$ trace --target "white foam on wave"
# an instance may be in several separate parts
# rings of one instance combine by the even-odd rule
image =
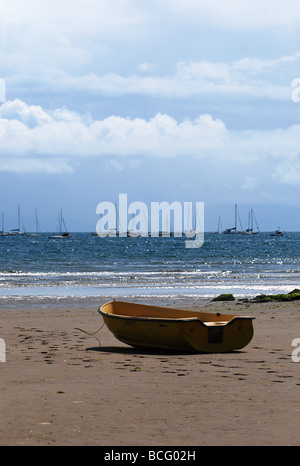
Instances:
[[[270,284],[270,285],[249,286],[251,285],[220,286],[222,285],[210,287],[205,286],[193,287],[173,287],[171,286],[165,287],[86,287],[87,286],[53,287],[46,286],[40,287],[29,286],[23,287],[13,287],[4,289],[0,289],[0,298],[3,299],[14,297],[15,298],[29,297],[38,298],[60,298],[75,297],[82,298],[108,296],[116,297],[145,296],[155,296],[159,297],[172,296],[184,296],[210,298],[223,293],[230,293],[237,297],[248,297],[255,296],[259,294],[267,294],[286,293],[291,291],[291,284],[287,285],[279,285],[275,286]]]

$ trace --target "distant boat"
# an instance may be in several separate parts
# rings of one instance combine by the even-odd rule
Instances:
[[[44,236],[42,232],[41,234],[41,231],[38,219],[37,213],[37,209],[35,209],[36,226],[36,231],[33,233],[27,233],[28,236]]]
[[[253,209],[251,209],[250,213],[249,211],[248,222],[248,227],[245,231],[241,232],[246,235],[255,235],[259,233],[259,230],[258,225],[253,212]],[[256,224],[257,229],[255,232],[253,229],[253,219],[254,219]]]
[[[55,233],[49,236],[50,239],[64,238],[68,238],[70,235],[71,234],[67,232],[67,228],[66,227],[65,222],[62,215],[62,211],[60,211],[58,218],[58,232],[56,235]],[[64,227],[64,232],[63,230]]]
[[[213,233],[217,234],[221,234],[223,233],[223,229],[220,215],[218,221],[218,228],[216,232]]]
[[[242,227],[238,211],[237,204],[235,204],[235,226],[231,228],[226,229],[223,233],[226,234],[240,234],[243,232],[238,230],[237,229],[237,218],[239,217],[240,226],[242,231]]]
[[[2,212],[2,230],[0,231],[0,235],[1,237],[5,237],[8,236],[8,233],[5,233],[4,230],[4,215]]]
[[[269,236],[275,237],[273,236],[283,236],[284,232],[282,231],[281,230],[279,226],[277,230],[274,230],[276,231]]]
[[[23,231],[24,229],[23,233],[20,228],[21,216],[20,211],[20,207],[18,203],[18,228],[10,230],[8,233],[10,235],[18,236],[19,235],[25,235],[25,229],[23,224]]]

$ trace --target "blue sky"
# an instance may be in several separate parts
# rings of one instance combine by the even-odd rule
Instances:
[[[253,207],[261,230],[273,230],[279,225],[286,230],[300,230],[300,92],[300,2],[296,0],[152,0],[2,0],[0,7],[0,76],[6,87],[6,101],[0,105],[0,212],[4,212],[6,229],[15,227],[18,203],[27,229],[34,229],[34,209],[38,209],[41,226],[45,230],[55,230],[58,210],[62,209],[69,230],[94,231],[96,223],[96,205],[103,201],[117,202],[119,193],[127,193],[129,202],[176,201],[205,202],[205,230],[215,230],[220,214],[224,228],[232,225],[236,202],[245,228],[249,209]]]

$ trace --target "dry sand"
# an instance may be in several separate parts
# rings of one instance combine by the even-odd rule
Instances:
[[[266,304],[216,303],[183,299],[151,299],[152,304],[192,308],[254,316],[254,337],[248,346],[241,351],[225,354],[178,354],[163,352],[140,351],[127,346],[115,339],[105,326],[93,337],[75,328],[91,333],[101,328],[103,321],[96,309],[109,299],[97,301],[85,302],[81,300],[49,302],[38,305],[28,300],[21,303],[13,302],[0,309],[0,337],[6,342],[6,362],[0,362],[1,383],[0,402],[0,445],[25,445],[180,446],[229,445],[300,445],[300,363],[292,361],[292,340],[300,337],[300,303],[270,303]],[[134,301],[147,303],[146,298]]]

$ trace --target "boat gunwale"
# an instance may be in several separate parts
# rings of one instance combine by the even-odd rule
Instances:
[[[158,322],[171,322],[175,323],[186,322],[198,322],[205,327],[208,327],[207,323],[211,324],[215,324],[217,326],[228,326],[233,323],[237,320],[254,320],[255,318],[251,316],[241,316],[233,315],[231,319],[227,321],[221,323],[220,321],[204,321],[199,317],[181,317],[177,318],[171,317],[163,317],[141,316],[131,316],[119,314],[113,314],[102,310],[102,307],[114,303],[114,301],[103,304],[105,305],[98,307],[98,312],[103,316],[108,317],[114,319],[133,320],[149,322],[149,321]],[[216,314],[210,313],[214,316]],[[134,303],[127,303],[130,304],[136,304]]]

